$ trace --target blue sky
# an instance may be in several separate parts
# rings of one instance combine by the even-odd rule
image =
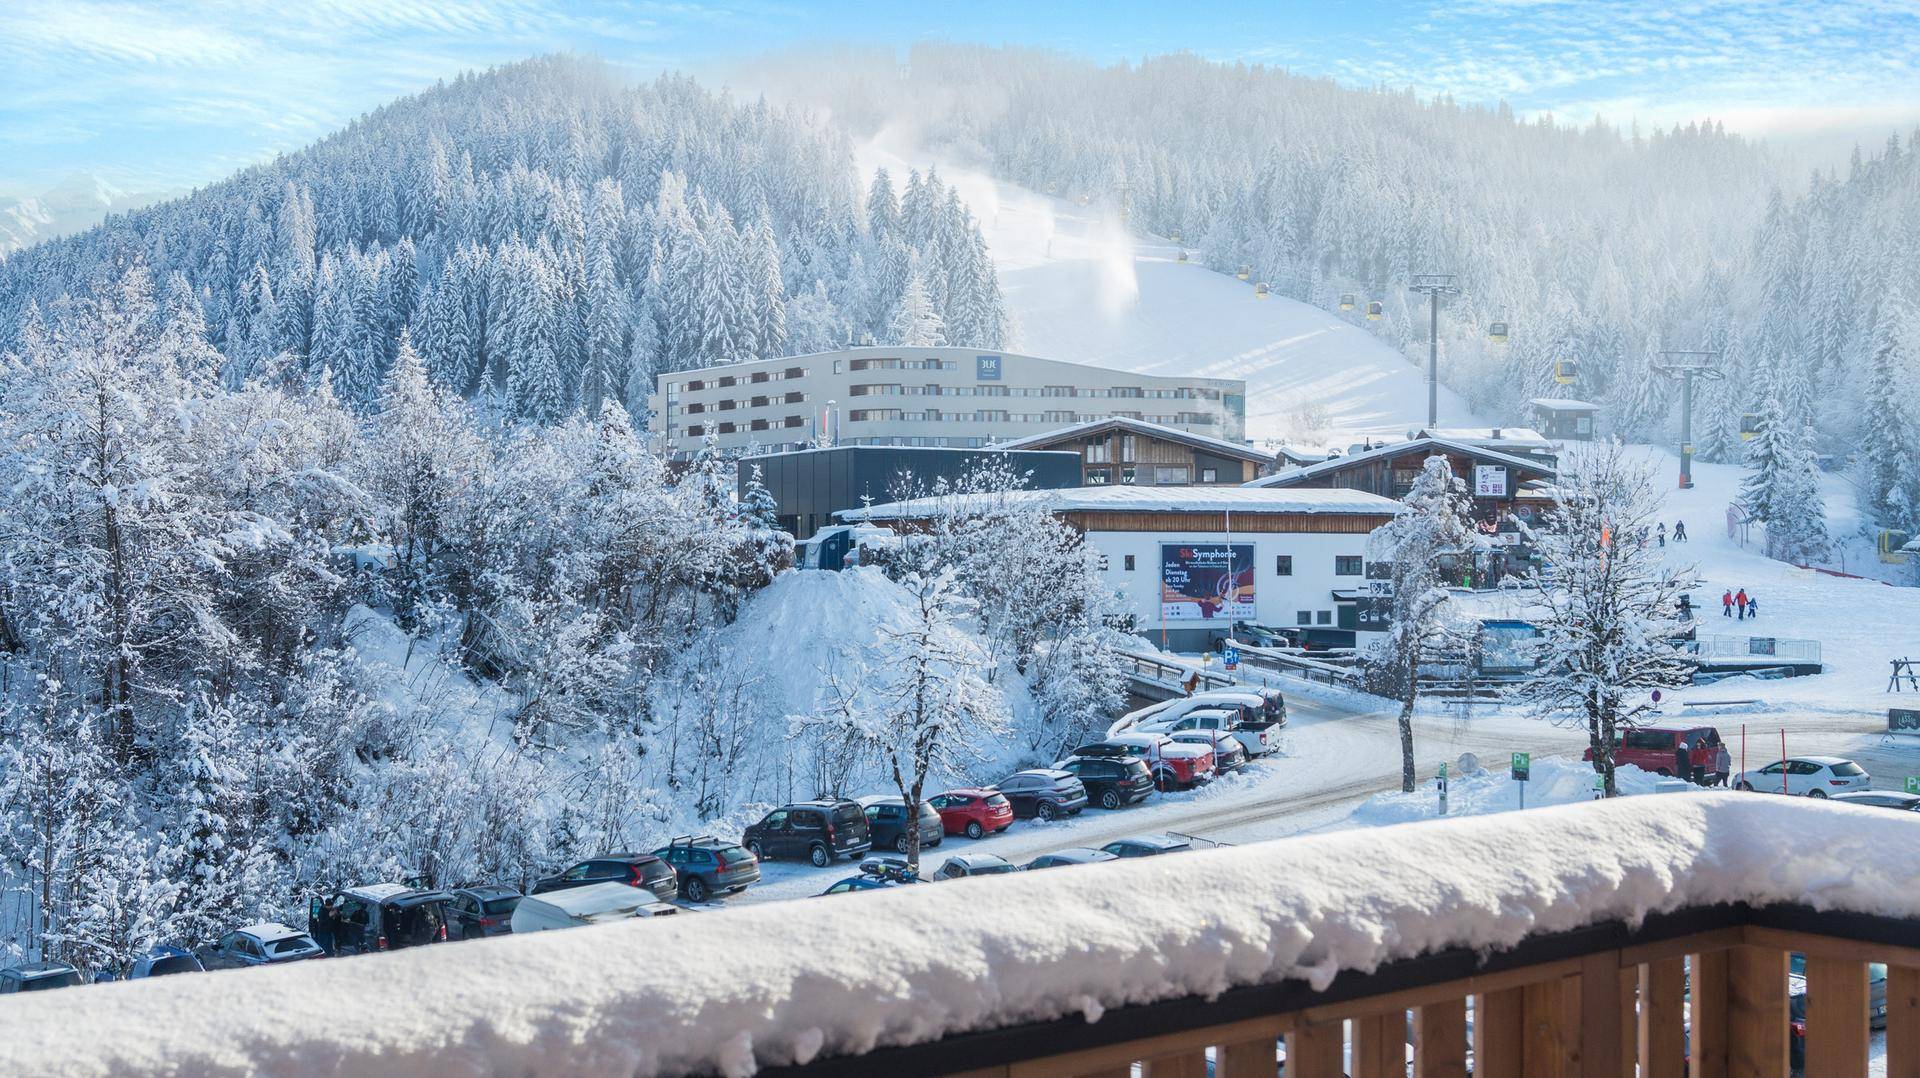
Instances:
[[[0,194],[28,193],[76,170],[91,171],[128,190],[181,189],[305,144],[374,106],[459,71],[559,49],[593,52],[643,73],[701,70],[756,51],[820,41],[902,45],[929,38],[1038,45],[1111,62],[1182,49],[1211,58],[1257,61],[1360,85],[1385,84],[1487,104],[1503,98],[1523,113],[1660,125],[1711,115],[1740,130],[1837,152],[1920,122],[1920,6],[1912,0],[1838,0],[1824,4],[1528,0],[1483,0],[1446,4],[1147,3],[950,0],[945,3],[801,3],[788,0],[612,0],[603,4],[558,0],[2,0],[0,24]]]

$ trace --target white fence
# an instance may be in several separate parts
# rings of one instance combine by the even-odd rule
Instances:
[[[1699,639],[1693,649],[1694,654],[1703,659],[1734,660],[1752,660],[1759,664],[1771,661],[1817,663],[1821,661],[1820,641],[1815,640],[1766,637],[1726,636],[1707,636]]]

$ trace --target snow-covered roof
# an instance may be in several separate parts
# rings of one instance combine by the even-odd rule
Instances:
[[[1086,421],[1051,431],[996,443],[997,449],[1030,449],[1063,440],[1084,437],[1101,430],[1115,429],[1164,440],[1188,444],[1242,459],[1269,464],[1274,462],[1276,455],[1250,445],[1192,432],[1179,428],[1128,417],[1115,416]]]
[[[1294,484],[1360,463],[1383,458],[1389,458],[1424,449],[1432,449],[1472,456],[1516,468],[1553,475],[1557,474],[1552,466],[1541,460],[1508,454],[1480,444],[1429,435],[1406,441],[1390,443],[1368,450],[1339,457],[1250,481],[1241,488],[1291,488]]]
[[[379,883],[353,887],[345,889],[345,893],[351,894],[377,902],[382,902],[411,892],[416,889],[395,883]]]
[[[522,902],[535,902],[548,904],[572,916],[586,918],[635,910],[658,900],[650,891],[616,882],[605,882],[548,892],[526,898]]]
[[[1579,400],[1554,398],[1533,398],[1528,403],[1535,408],[1552,411],[1595,411],[1599,410],[1599,405]]]
[[[1483,447],[1510,447],[1549,450],[1556,444],[1532,428],[1514,427],[1493,428],[1428,428],[1419,432],[1419,436],[1441,439]]]
[[[1390,515],[1399,509],[1398,502],[1358,490],[1330,489],[1266,490],[1255,484],[1240,486],[1149,486],[1115,485],[1012,492],[994,496],[1016,506],[1039,502],[1055,512],[1210,512],[1302,514]],[[919,519],[962,504],[969,496],[949,495],[924,497],[836,513],[841,520]]]
[[[304,935],[301,931],[276,922],[260,922],[240,927],[234,931],[240,934],[251,936],[264,942],[269,942]]]
[[[1325,987],[1337,973],[1456,948],[1500,951],[1528,938],[1722,903],[1786,904],[1906,919],[1920,918],[1910,867],[1920,858],[1920,832],[1910,817],[1883,809],[1723,791],[1650,796],[1314,835],[1161,858],[1122,859],[1074,872],[1013,873],[972,881],[890,889],[823,902],[764,903],[693,917],[665,917],[342,961],[292,963],[235,974],[166,978],[68,992],[20,994],[6,1004],[11,1035],[0,1039],[0,1074],[182,1073],[435,1074],[478,1068],[498,1074],[548,1073],[558,1060],[593,1059],[593,1069],[632,1075],[731,1074],[961,1034],[1296,979]],[[331,1014],[343,998],[378,1021],[288,1021],[288,1015]]]

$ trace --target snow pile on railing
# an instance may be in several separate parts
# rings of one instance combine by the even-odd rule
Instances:
[[[1898,917],[1920,916],[1910,867],[1920,862],[1920,826],[1907,814],[1755,795],[1711,794],[1688,797],[1645,797],[1489,817],[1411,824],[1027,875],[952,882],[354,958],[16,996],[0,1006],[0,1074],[236,1073],[461,1075],[750,1073],[761,1067],[1077,1014],[1291,978],[1324,985],[1337,973],[1452,947],[1500,949],[1534,935],[1721,902],[1788,903]]]

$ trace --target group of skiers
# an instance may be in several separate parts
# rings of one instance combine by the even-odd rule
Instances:
[[[1757,596],[1751,596],[1742,588],[1737,591],[1728,590],[1723,593],[1723,616],[1734,617],[1738,620],[1745,620],[1750,617],[1758,619]]]
[[[1688,539],[1684,521],[1676,521],[1672,533],[1673,540],[1676,544],[1687,542]],[[1663,548],[1667,545],[1668,531],[1666,524],[1663,520],[1658,525],[1656,534],[1659,546]]]

